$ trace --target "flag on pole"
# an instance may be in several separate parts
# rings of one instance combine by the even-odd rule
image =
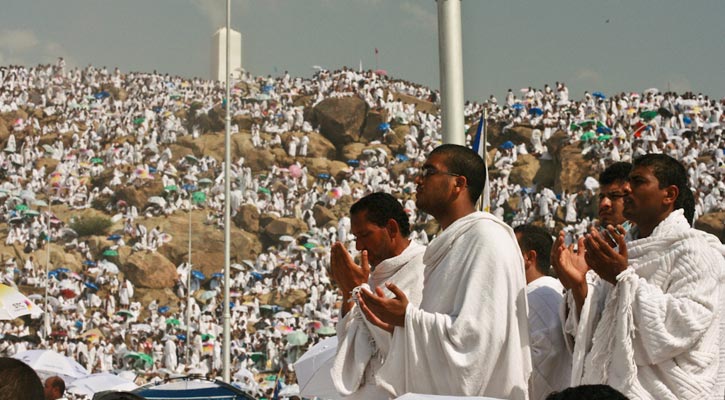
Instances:
[[[483,211],[490,212],[490,188],[488,172],[488,166],[486,161],[487,155],[485,121],[486,112],[481,115],[475,138],[472,144],[472,147],[475,152],[481,156],[485,164],[485,173],[486,177],[483,192],[480,200],[479,201],[479,209]]]

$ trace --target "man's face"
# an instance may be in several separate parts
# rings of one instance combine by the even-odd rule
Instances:
[[[653,223],[657,223],[656,219],[660,217],[667,207],[663,203],[666,193],[665,189],[659,189],[660,183],[653,173],[651,167],[645,166],[635,166],[630,174],[629,180],[630,190],[629,194],[624,199],[624,209],[623,213],[625,217],[639,225],[649,225]]]
[[[416,206],[420,209],[429,214],[435,216],[437,215],[436,211],[451,202],[452,190],[456,183],[456,177],[449,175],[449,171],[444,162],[447,157],[441,153],[433,154],[426,160],[421,170],[426,172],[427,176],[420,174],[415,178],[416,188]]]
[[[606,185],[602,185],[600,188],[598,208],[598,214],[601,226],[605,227],[608,225],[616,226],[623,223],[628,219],[623,216],[624,204],[624,198],[630,191],[628,182],[624,181],[616,181]]]
[[[351,215],[351,232],[356,238],[356,249],[359,251],[367,250],[369,264],[374,267],[381,262],[393,256],[393,238],[386,227],[381,227],[367,220],[367,210],[362,211]]]

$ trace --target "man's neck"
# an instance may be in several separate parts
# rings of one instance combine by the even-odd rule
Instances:
[[[445,216],[436,217],[442,230],[444,230],[449,226],[459,219],[460,219],[476,211],[475,206],[468,206],[464,207],[453,207],[447,211]]]

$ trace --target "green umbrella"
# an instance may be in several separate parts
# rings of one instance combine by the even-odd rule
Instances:
[[[271,194],[271,192],[268,188],[260,187],[258,188],[258,192],[259,192],[267,194]]]
[[[124,355],[124,358],[131,358],[137,360],[141,360],[147,364],[150,365],[154,364],[153,363],[153,358],[151,355],[143,353],[137,352],[129,352]]]
[[[115,313],[117,314],[114,315],[120,316],[133,317],[134,315],[130,311],[126,310],[121,310]]]
[[[172,325],[177,326],[181,325],[180,321],[178,319],[174,318],[170,318],[166,320],[166,324],[168,325]]]
[[[599,141],[603,141],[610,140],[612,139],[612,135],[604,134],[597,137],[598,142]]]
[[[204,186],[208,186],[212,184],[213,182],[211,179],[207,178],[203,178],[198,181],[198,183],[199,185]]]
[[[640,112],[640,117],[645,120],[650,120],[657,116],[658,114],[656,110],[652,110],[648,111],[645,111],[641,113]]]
[[[144,122],[145,120],[145,118],[144,117],[140,117],[133,120],[134,125],[135,124],[140,124]]]
[[[110,256],[108,257],[118,256],[118,252],[115,250],[111,249],[107,249],[101,254],[104,256]]]
[[[297,330],[288,334],[286,338],[288,345],[293,346],[300,346],[306,344],[309,339],[308,335],[301,331]]]
[[[23,214],[24,216],[29,217],[39,216],[41,214],[37,211],[33,210],[26,210],[28,211],[24,211]]]
[[[163,190],[168,191],[177,191],[178,189],[177,185],[170,185],[163,188],[165,189]]]
[[[202,203],[206,201],[206,195],[205,193],[201,191],[197,191],[192,194],[192,201],[197,204]]]
[[[260,360],[266,360],[267,357],[265,353],[259,352],[253,352],[248,354],[248,356],[255,362],[259,361]]]
[[[25,204],[17,204],[15,208],[16,211],[23,211],[28,210],[28,206]]]
[[[202,334],[201,339],[202,337],[202,341],[208,341],[210,339],[214,339],[215,337],[214,335],[210,334]]]
[[[336,330],[334,327],[328,326],[324,326],[317,330],[318,335],[323,336],[331,336],[336,334]]]
[[[103,159],[98,157],[95,157],[91,159],[91,163],[96,164],[103,164]]]
[[[308,242],[304,244],[303,243],[303,247],[309,250],[314,248],[318,246],[317,245],[313,243]]]
[[[190,155],[186,155],[185,158],[188,162],[195,164],[199,162],[199,161],[194,155],[188,154]]]
[[[587,141],[595,138],[596,136],[596,134],[592,131],[588,131],[581,135],[581,137],[580,140],[585,141]]]

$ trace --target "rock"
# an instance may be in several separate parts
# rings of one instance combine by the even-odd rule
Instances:
[[[398,100],[403,102],[405,104],[415,104],[417,111],[422,111],[429,114],[437,114],[439,109],[438,105],[432,102],[426,100],[422,100],[416,97],[405,94],[393,92],[393,96],[394,100]]]
[[[315,132],[311,132],[306,134],[310,139],[308,146],[308,150],[307,157],[314,157],[316,158],[321,157],[329,159],[333,159],[336,158],[337,150],[332,142],[328,139],[319,133]]]
[[[367,145],[363,143],[359,143],[351,143],[344,146],[341,151],[341,158],[343,161],[359,159],[361,157],[362,153],[367,147]]]
[[[251,233],[258,233],[260,226],[259,219],[260,217],[259,212],[256,207],[250,204],[243,204],[237,212],[234,218],[234,222],[237,227]]]
[[[120,268],[126,278],[130,280],[136,287],[156,289],[173,288],[178,276],[175,265],[159,252],[150,252],[140,251],[130,255],[127,260]]]
[[[347,144],[361,140],[361,136],[360,132],[365,120],[367,112],[367,105],[364,100],[357,97],[346,97],[342,98],[329,98],[324,100],[315,106],[313,116],[313,125],[319,125],[319,129],[322,134],[333,143],[338,150]]]
[[[383,141],[388,147],[396,153],[404,153],[405,151],[404,144],[405,146],[405,138],[410,131],[410,125],[394,125],[391,132],[389,132],[384,136]]]
[[[324,173],[328,174],[338,180],[347,175],[347,171],[349,171],[349,167],[347,164],[340,161],[331,161],[326,159],[317,158],[305,160],[309,173],[316,179],[319,174]]]
[[[559,130],[554,133],[546,143],[547,149],[551,155],[558,156],[563,147],[568,144],[569,138],[567,134],[563,130]]]
[[[333,220],[336,224],[337,218],[336,216],[330,208],[324,207],[318,204],[313,207],[313,216],[318,227],[323,227]]]
[[[286,235],[293,236],[308,230],[307,224],[303,221],[295,218],[289,218],[284,217],[280,218],[274,219],[264,227],[263,234],[274,241],[277,242],[280,236]]]
[[[382,132],[378,129],[379,125],[387,121],[388,116],[387,114],[387,110],[383,109],[373,110],[368,111],[362,131],[362,136],[365,141],[368,142],[376,140],[382,140],[383,136]]]
[[[695,222],[695,228],[712,234],[718,237],[721,242],[725,244],[725,211],[718,212],[705,214],[699,217]]]
[[[254,121],[250,116],[246,115],[239,115],[231,117],[231,123],[236,124],[240,131],[250,131]]]
[[[558,157],[558,172],[554,187],[554,191],[558,193],[565,191],[569,193],[577,191],[581,188],[585,179],[591,172],[593,165],[592,161],[585,159],[582,154],[581,149],[576,145],[566,145],[560,151]]]
[[[535,177],[540,167],[540,163],[537,157],[530,154],[522,154],[518,156],[513,168],[510,173],[509,180],[512,183],[521,185],[523,187],[529,187],[533,186]]]

